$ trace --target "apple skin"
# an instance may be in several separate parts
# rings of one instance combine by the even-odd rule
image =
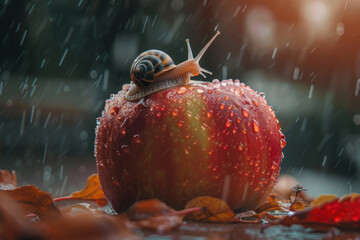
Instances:
[[[163,90],[135,102],[124,100],[124,96],[130,85],[124,85],[123,89],[106,101],[106,106],[96,128],[95,153],[101,186],[110,204],[117,213],[121,212],[138,200],[157,198],[176,209],[183,209],[187,202],[197,196],[208,195],[225,200],[232,209],[246,208],[255,209],[264,203],[273,188],[279,173],[285,139],[272,109],[261,95],[237,80],[213,80],[213,82],[192,82],[186,85]]]

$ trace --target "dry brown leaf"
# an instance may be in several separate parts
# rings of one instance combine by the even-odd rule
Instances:
[[[16,174],[14,170],[10,173],[8,170],[4,170],[0,169],[0,184],[1,186],[5,185],[12,185],[13,187],[17,187],[17,178]]]
[[[163,202],[157,199],[150,199],[148,200],[142,200],[137,202],[130,207],[126,213],[130,220],[133,221],[138,221],[148,219],[152,217],[164,215],[172,213],[175,213],[176,211],[168,206]]]
[[[279,204],[279,200],[274,195],[270,195],[265,203],[257,209],[256,210],[257,213],[260,213],[264,211],[273,211],[278,210],[282,211],[285,209]]]
[[[41,239],[41,233],[36,229],[32,225],[24,216],[24,215],[21,211],[17,205],[17,203],[10,198],[2,191],[0,191],[0,239],[8,240],[31,239]]]
[[[72,216],[70,215],[66,216],[59,221],[53,224],[49,224],[48,229],[48,235],[46,240],[69,240],[90,239],[94,240],[113,239],[122,239],[137,240],[142,238],[134,233],[134,226],[126,217],[122,216],[112,216],[104,214],[96,214],[84,213],[78,215]]]
[[[290,211],[298,211],[303,210],[311,205],[309,205],[309,204],[301,200],[298,200],[292,203],[291,204],[289,208]]]
[[[0,190],[0,193],[6,194],[10,198],[15,202],[17,206],[25,215],[30,214],[36,214],[42,220],[47,220],[55,218],[61,216],[60,210],[56,207],[50,194],[40,190],[34,186],[30,185],[28,186],[24,186],[11,190]]]
[[[329,194],[322,194],[324,195],[320,195],[315,199],[311,202],[311,206],[314,207],[314,206],[318,206],[324,203],[333,201],[334,199],[339,198],[335,195]]]
[[[105,206],[107,203],[105,196],[101,187],[98,174],[94,174],[90,176],[89,175],[87,182],[87,184],[83,190],[76,192],[72,193],[70,196],[64,197],[60,197],[53,200],[56,202],[68,200],[88,200],[96,202],[99,206]]]
[[[191,200],[186,204],[185,209],[200,207],[203,208],[203,211],[190,214],[186,218],[197,221],[212,222],[232,222],[235,215],[226,202],[222,201],[221,199],[215,198],[208,196],[201,196]]]

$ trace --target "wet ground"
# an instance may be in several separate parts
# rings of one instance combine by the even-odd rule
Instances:
[[[333,229],[328,232],[316,232],[309,228],[304,229],[301,225],[293,225],[289,227],[279,225],[277,226],[273,226],[263,229],[264,225],[260,224],[223,224],[201,223],[186,223],[181,225],[179,229],[168,234],[160,235],[151,231],[138,234],[144,234],[144,240],[170,240],[174,239],[179,240],[229,240],[250,239],[259,240],[263,239],[290,240],[300,240],[335,239],[360,239],[360,230],[357,232],[343,232],[337,229]]]

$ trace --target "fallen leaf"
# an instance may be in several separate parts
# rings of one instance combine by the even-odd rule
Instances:
[[[34,228],[30,221],[26,218],[19,208],[16,202],[8,196],[2,191],[0,191],[0,239],[12,240],[27,239],[41,239],[42,234],[38,230]]]
[[[298,211],[303,210],[311,205],[309,205],[309,204],[301,200],[296,200],[295,202],[291,203],[290,207],[289,208],[290,211]]]
[[[293,215],[283,218],[279,223],[284,225],[289,226],[293,224],[300,224],[314,228],[318,226],[325,226],[341,228],[341,229],[358,230],[360,229],[360,195],[349,195],[340,199],[336,198],[336,199],[330,202],[326,202],[320,205],[300,211],[295,212]]]
[[[325,195],[324,193],[324,195],[320,195],[315,199],[311,202],[311,205],[312,207],[320,205],[324,203],[333,201],[334,199],[339,198],[335,195],[329,194]]]
[[[88,179],[87,184],[83,190],[76,192],[72,193],[70,196],[64,197],[55,198],[54,201],[56,202],[68,200],[88,200],[96,202],[99,206],[104,206],[108,203],[101,187],[98,174],[94,174],[88,177]]]
[[[286,211],[286,207],[284,210],[284,207],[279,204],[280,203],[274,195],[270,195],[265,203],[257,209],[256,210],[257,213],[260,213],[264,211],[274,211],[278,210],[282,211]]]
[[[23,186],[12,190],[0,190],[0,194],[1,192],[10,198],[16,203],[17,208],[19,208],[25,215],[30,214],[35,214],[40,217],[41,220],[49,220],[61,216],[60,210],[56,207],[50,194],[40,190],[32,185],[27,186]]]
[[[122,216],[112,216],[104,214],[96,214],[84,213],[73,216],[71,215],[66,216],[56,223],[50,224],[47,227],[47,231],[48,231],[46,240],[70,240],[89,239],[93,240],[114,239],[119,239],[140,240],[141,236],[135,234],[135,227],[126,217]]]
[[[163,202],[157,199],[151,199],[147,200],[142,200],[135,203],[127,210],[126,214],[132,222],[133,221],[138,221],[148,219],[152,217],[164,215],[177,212],[175,210],[171,208]]]
[[[77,215],[86,213],[97,214],[102,214],[103,212],[99,210],[90,204],[86,203],[77,203],[79,204],[71,205],[70,207],[63,209],[61,209],[61,212],[65,215]]]
[[[194,213],[187,216],[188,219],[197,221],[212,222],[232,222],[235,215],[233,211],[230,208],[227,203],[220,199],[207,196],[201,196],[191,200],[186,204],[185,209],[194,208],[198,207],[203,208],[203,211]]]
[[[151,199],[149,200],[142,200],[137,202],[130,207],[126,213],[126,216],[137,226],[143,229],[150,229],[155,230],[159,233],[162,234],[180,226],[183,220],[183,217],[187,215],[192,213],[201,211],[203,208],[191,208],[180,211],[176,211],[167,205],[163,202],[157,199]]]
[[[16,174],[14,170],[10,173],[8,170],[4,170],[0,169],[0,184],[2,189],[2,186],[12,185],[13,187],[17,187],[17,178]]]

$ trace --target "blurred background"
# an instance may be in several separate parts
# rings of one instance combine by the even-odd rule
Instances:
[[[34,184],[55,195],[67,194],[84,186],[88,176],[97,171],[93,154],[96,121],[104,107],[104,103],[111,93],[117,93],[123,84],[130,82],[129,69],[136,56],[147,49],[159,49],[169,54],[176,64],[187,59],[185,39],[190,38],[195,55],[218,29],[222,33],[202,58],[202,66],[214,73],[211,79],[238,79],[260,92],[265,92],[269,104],[273,106],[287,140],[281,172],[295,176],[311,194],[331,193],[342,195],[360,190],[360,0],[208,0],[196,1],[174,0],[75,0],[5,0],[0,2],[0,168],[16,170],[20,184]]]

